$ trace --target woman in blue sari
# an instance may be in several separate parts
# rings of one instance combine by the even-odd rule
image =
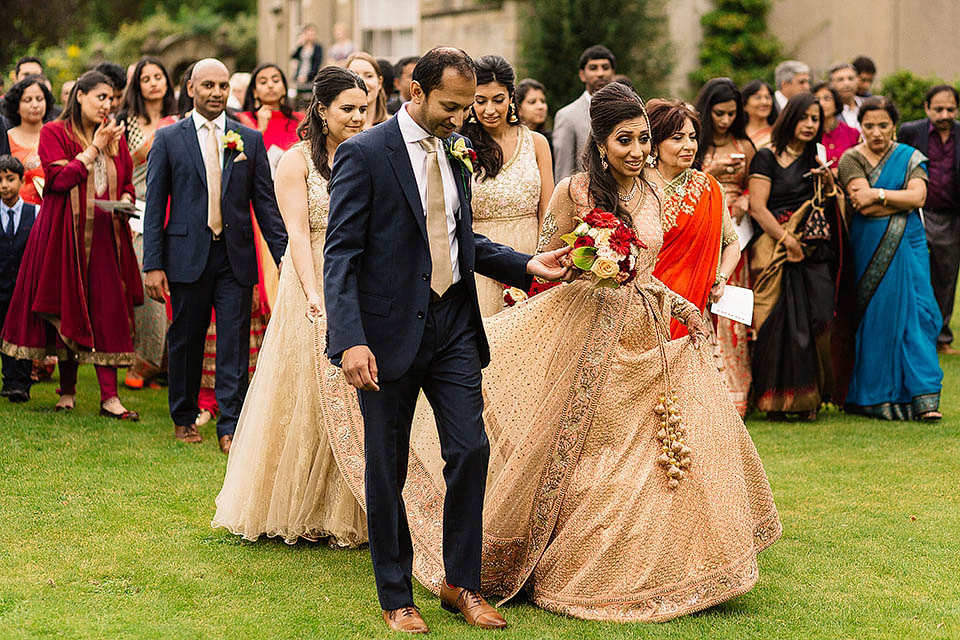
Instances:
[[[864,100],[858,115],[864,141],[843,154],[839,164],[839,177],[853,211],[850,230],[856,285],[856,358],[845,406],[846,411],[891,420],[938,420],[942,375],[936,351],[936,340],[942,319],[931,287],[929,257],[922,222],[917,209],[926,201],[926,157],[913,147],[892,141],[899,114],[893,104],[881,95]]]

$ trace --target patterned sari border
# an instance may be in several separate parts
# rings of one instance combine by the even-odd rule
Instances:
[[[888,270],[899,247],[906,228],[908,213],[901,213],[889,216],[887,227],[870,260],[861,278],[856,285],[856,316],[855,323],[858,325],[875,293]]]
[[[931,411],[938,411],[940,402],[940,392],[915,396],[909,403],[894,403],[888,402],[866,406],[849,403],[844,406],[844,412],[893,421],[907,421],[917,419],[922,415]]]

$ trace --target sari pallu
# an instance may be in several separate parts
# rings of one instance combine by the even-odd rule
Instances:
[[[716,280],[718,259],[721,251],[724,208],[724,193],[717,180],[702,171],[691,171],[690,176],[682,191],[677,191],[664,204],[664,240],[653,275],[673,291],[695,305],[701,312],[705,309],[710,291]],[[671,340],[688,335],[686,327],[675,319],[671,319]]]
[[[834,374],[843,371],[847,357],[842,350],[843,341],[834,339],[833,334],[836,302],[842,274],[843,220],[832,196],[824,196],[818,187],[814,196],[780,223],[783,229],[802,242],[805,258],[799,262],[787,262],[785,246],[764,232],[749,247],[750,276],[754,284],[754,327],[757,333],[752,364],[753,398],[758,410],[772,412],[807,412],[817,410],[822,402],[842,399],[845,377]]]
[[[917,211],[913,210],[882,217],[868,217],[855,212],[851,221],[851,237],[856,284],[856,317],[855,364],[845,411],[891,420],[907,420],[938,409],[942,378],[936,350],[936,339],[943,321],[931,287],[929,257],[923,225]],[[915,169],[923,166],[927,158],[908,145],[893,143],[893,147],[867,177],[871,187],[898,190],[904,189]]]
[[[134,306],[143,304],[143,287],[127,220],[95,208],[95,170],[89,170],[76,156],[84,150],[73,136],[67,123],[57,121],[46,124],[41,131],[39,150],[46,177],[46,190],[43,209],[29,239],[3,333],[3,352],[18,358],[37,359],[55,351],[66,358],[66,348],[75,352],[79,361],[112,366],[131,364],[133,359]],[[117,157],[104,157],[108,199],[118,199],[125,194],[134,195],[131,175],[132,163],[125,140],[121,140]]]

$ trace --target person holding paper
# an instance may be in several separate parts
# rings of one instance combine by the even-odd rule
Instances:
[[[55,351],[59,354],[60,388],[56,411],[74,409],[78,363],[95,364],[101,393],[101,415],[122,420],[139,420],[138,413],[128,410],[117,397],[117,367],[133,364],[134,307],[142,304],[144,291],[132,242],[128,217],[134,210],[133,166],[122,125],[108,118],[114,89],[105,75],[91,70],[79,78],[59,120],[45,124],[40,133],[39,153],[46,178],[43,209],[30,235],[3,331],[3,352],[14,357],[37,359]],[[97,204],[108,200],[106,208]]]
[[[701,126],[695,111],[684,102],[652,99],[647,106],[651,130],[651,154],[655,166],[644,170],[645,178],[662,189],[664,239],[653,274],[673,291],[694,304],[702,314],[708,301],[716,301],[722,296],[726,280],[739,261],[740,253],[738,238],[724,203],[724,191],[716,179],[707,173],[692,168],[698,149],[698,142]],[[674,318],[671,322],[671,339],[688,335],[687,328]]]
[[[749,263],[755,298],[753,327],[757,330],[752,363],[753,397],[758,409],[767,412],[768,419],[783,419],[787,413],[809,420],[815,420],[821,403],[832,399],[842,402],[835,379],[831,348],[835,301],[843,226],[833,200],[835,189],[832,172],[818,164],[816,148],[823,134],[823,110],[817,98],[809,92],[792,96],[774,124],[771,146],[759,150],[751,163],[749,180],[750,214],[763,230],[749,246]]]

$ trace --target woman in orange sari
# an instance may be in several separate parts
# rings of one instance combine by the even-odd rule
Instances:
[[[662,191],[662,219],[664,240],[653,274],[669,288],[696,306],[703,313],[708,302],[714,302],[722,297],[726,280],[737,265],[740,255],[738,239],[724,202],[724,192],[717,180],[708,174],[691,168],[697,153],[700,124],[696,112],[683,102],[654,99],[647,104],[651,130],[654,167],[645,169],[645,177]],[[671,337],[675,339],[687,335],[686,326],[674,320],[671,324]],[[718,360],[718,368],[722,367],[722,361]]]

